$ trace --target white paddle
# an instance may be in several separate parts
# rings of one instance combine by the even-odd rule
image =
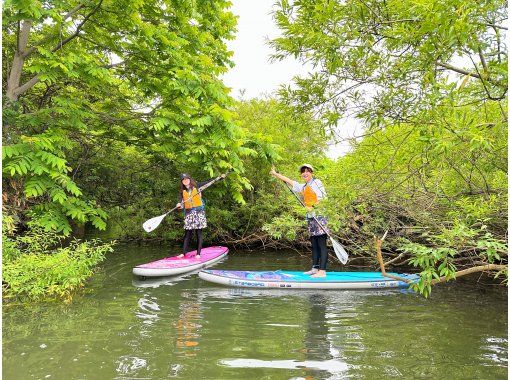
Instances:
[[[179,207],[177,206],[164,214],[153,218],[152,218],[144,222],[142,226],[145,231],[147,232],[151,232],[159,226],[162,221],[168,214],[172,212]],[[232,171],[231,170],[226,173],[219,176],[207,183],[198,189],[199,191],[200,192],[205,189],[207,188],[216,182],[226,177],[226,175],[230,173]],[[194,194],[197,195],[199,194]]]
[[[146,232],[150,232],[157,228],[164,218],[170,213],[179,207],[176,206],[165,214],[152,218],[148,220],[143,223],[143,228]]]

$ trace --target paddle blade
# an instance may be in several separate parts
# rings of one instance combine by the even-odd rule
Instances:
[[[331,236],[331,241],[336,255],[339,260],[342,264],[346,264],[348,260],[348,255],[347,253],[341,244],[333,238]]]
[[[165,217],[168,214],[164,214],[157,217],[152,218],[143,223],[143,228],[146,232],[150,232],[157,228],[161,222]]]

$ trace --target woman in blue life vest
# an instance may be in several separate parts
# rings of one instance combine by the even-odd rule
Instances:
[[[214,179],[198,183],[187,174],[182,174],[180,185],[181,201],[175,206],[181,209],[184,208],[184,226],[185,232],[183,248],[183,253],[177,257],[184,257],[188,250],[188,248],[193,231],[196,231],[197,243],[197,251],[196,258],[200,260],[200,255],[202,247],[202,229],[207,228],[207,222],[204,204],[200,188],[207,184]]]
[[[327,228],[327,219],[323,216],[315,214],[314,209],[319,203],[321,199],[326,198],[326,192],[322,183],[319,179],[315,178],[313,174],[313,167],[309,164],[303,164],[300,168],[301,177],[305,183],[299,183],[288,178],[278,173],[273,168],[270,172],[270,174],[292,186],[292,190],[301,195],[307,211],[306,217],[312,246],[312,269],[304,273],[314,277],[325,277],[328,254],[326,245],[327,235],[325,231]],[[321,226],[316,223],[319,222]]]

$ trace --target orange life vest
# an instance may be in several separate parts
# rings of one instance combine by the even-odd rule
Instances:
[[[198,190],[194,187],[191,192],[191,196],[187,190],[183,190],[183,200],[185,208],[185,209],[189,209],[199,207],[203,205],[201,194]]]
[[[316,193],[312,190],[311,186],[307,185],[303,189],[302,193],[304,202],[307,207],[312,207],[318,203],[318,198]]]

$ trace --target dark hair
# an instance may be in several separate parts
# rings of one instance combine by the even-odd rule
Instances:
[[[306,166],[303,166],[302,168],[301,166],[300,173],[306,172],[304,171],[307,170],[311,173],[313,173],[313,170],[310,168]]]
[[[190,189],[197,188],[197,184],[195,180],[194,179],[190,177],[185,177],[190,179]],[[186,186],[184,186],[182,182],[185,178],[182,178],[184,179],[180,181],[180,186],[181,192],[187,189]]]

